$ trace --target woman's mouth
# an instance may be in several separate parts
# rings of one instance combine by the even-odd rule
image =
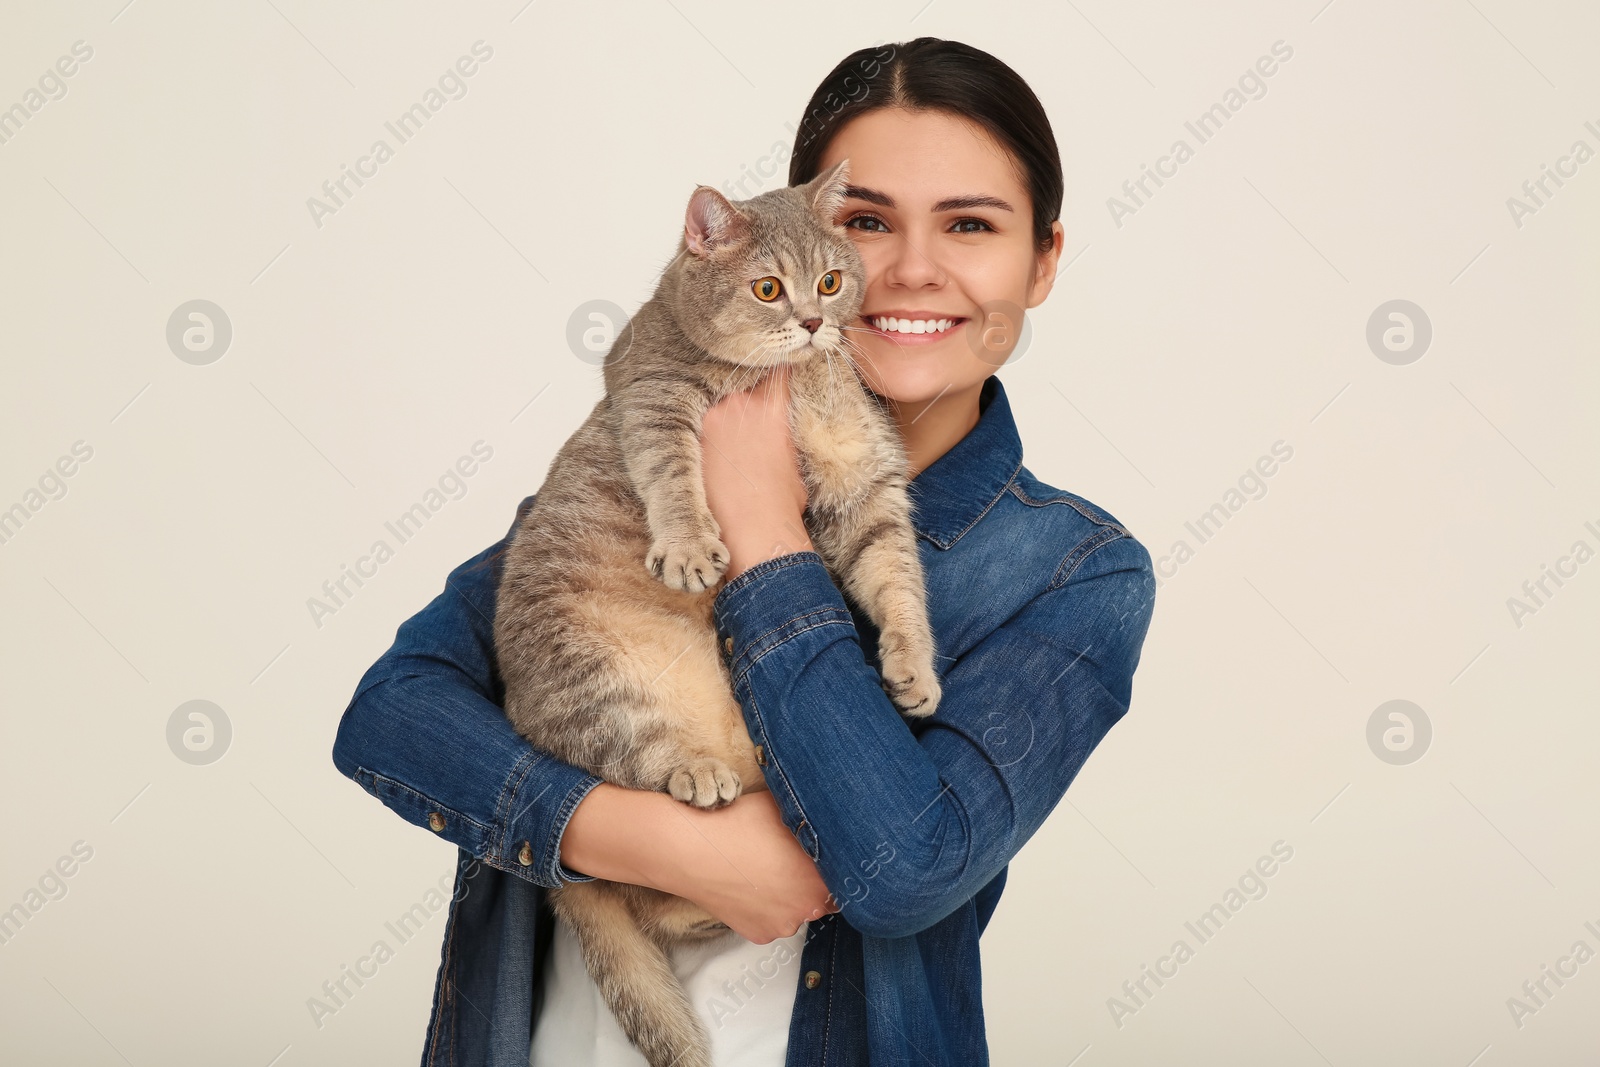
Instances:
[[[965,317],[956,316],[938,317],[931,316],[907,317],[884,315],[869,315],[861,318],[872,331],[900,345],[910,345],[935,343],[951,333],[965,321]]]

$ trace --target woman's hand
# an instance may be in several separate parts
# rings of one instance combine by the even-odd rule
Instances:
[[[704,845],[679,854],[682,861],[667,877],[668,891],[693,901],[752,943],[765,944],[796,933],[802,923],[840,910],[810,857],[784,823],[770,791],[744,793],[728,805],[708,811],[677,804],[702,837]]]
[[[788,365],[773,368],[756,387],[727,396],[706,411],[701,430],[704,477],[708,505],[720,528],[720,536],[732,557],[723,578],[730,580],[752,565],[781,555],[813,548],[802,519],[808,498],[788,426]]]

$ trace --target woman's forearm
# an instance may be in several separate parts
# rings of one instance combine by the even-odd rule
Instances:
[[[763,945],[794,933],[803,921],[839,910],[814,863],[782,821],[776,804],[767,790],[745,793],[732,803],[713,810],[693,809],[662,792],[641,791],[604,783],[594,786],[576,806],[563,833],[560,851],[562,864],[571,870],[602,879],[645,886],[693,901],[751,942]]]
[[[695,899],[725,894],[730,886],[742,891],[752,885],[734,858],[745,859],[757,833],[769,836],[782,825],[756,827],[749,820],[751,809],[736,802],[712,811],[693,808],[662,792],[633,789],[605,782],[593,787],[574,809],[560,840],[561,863],[570,869],[600,879],[636,884]],[[791,838],[787,845],[800,851]]]
[[[562,835],[560,850],[562,864],[570,869],[600,879],[629,883],[667,891],[676,864],[671,858],[682,855],[691,844],[681,835],[693,832],[681,813],[672,809],[680,804],[666,793],[626,788],[605,781],[592,789],[575,808]]]

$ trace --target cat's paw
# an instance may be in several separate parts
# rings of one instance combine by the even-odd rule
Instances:
[[[675,771],[669,778],[668,791],[676,799],[700,808],[714,808],[734,800],[740,795],[742,784],[739,775],[722,760],[714,758],[697,758]]]
[[[692,593],[702,592],[717,584],[731,561],[731,554],[723,542],[715,535],[704,535],[659,539],[652,544],[645,561],[646,568],[669,588]]]
[[[908,716],[919,718],[931,715],[936,711],[943,690],[935,672],[932,653],[920,652],[909,646],[890,647],[886,650],[880,646],[881,683],[885,692],[900,711]]]

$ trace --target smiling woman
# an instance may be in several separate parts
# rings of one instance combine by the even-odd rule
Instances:
[[[876,92],[848,101],[834,119],[834,136],[803,143],[791,161],[790,182],[798,185],[843,159],[850,159],[851,182],[839,220],[850,231],[867,268],[869,284],[856,341],[858,364],[870,389],[889,402],[911,455],[914,475],[976,424],[978,395],[984,381],[1007,360],[1020,335],[1025,311],[1042,303],[1051,291],[1065,235],[1059,217],[1064,184],[1056,141],[1039,101],[1021,78],[991,56],[960,43],[923,38],[900,46]],[[851,56],[826,79],[813,99],[828,97],[835,79],[849,77]]]
[[[547,891],[601,878],[688,899],[730,928],[724,940],[669,959],[710,1039],[711,1067],[796,1067],[815,1064],[988,1064],[979,940],[1003,892],[1009,864],[1059,803],[1089,755],[1127,711],[1156,590],[1149,552],[1109,511],[1033,476],[997,370],[1016,347],[1025,312],[1050,295],[1063,242],[1061,161],[1042,105],[1021,77],[994,56],[958,42],[925,38],[847,55],[815,91],[791,161],[790,187],[805,185],[848,159],[841,195],[824,213],[860,254],[863,282],[832,278],[826,263],[802,291],[770,263],[738,275],[742,315],[757,314],[811,347],[820,307],[839,310],[848,364],[893,420],[907,450],[906,479],[942,695],[933,715],[903,718],[885,690],[879,667],[896,656],[894,635],[843,593],[807,537],[808,493],[789,428],[792,349],[733,353],[755,386],[715,402],[700,423],[706,502],[731,557],[706,606],[764,785],[716,808],[692,808],[662,790],[624,788],[525,741],[508,723],[492,632],[509,537],[455,569],[440,597],[401,628],[393,648],[366,673],[341,723],[334,761],[403,816],[463,849],[423,1064],[579,1063],[639,1067],[647,1061],[623,1034],[564,927],[553,923]],[[873,72],[870,92],[855,91],[866,64]]]

